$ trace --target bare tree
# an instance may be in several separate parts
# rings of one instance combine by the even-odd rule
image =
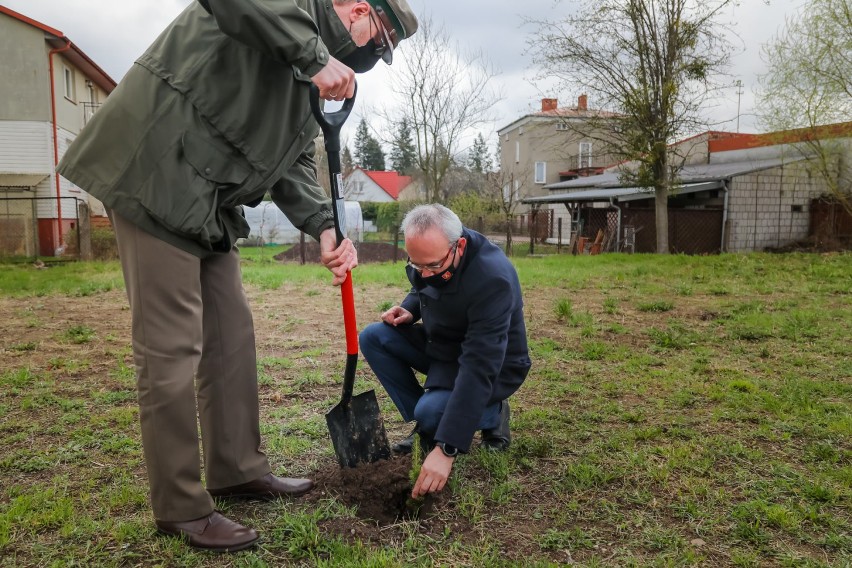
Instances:
[[[849,143],[840,139],[850,137],[850,129],[838,131],[820,127],[827,124],[849,121],[852,116],[852,0],[811,0],[801,11],[787,19],[784,29],[769,43],[763,47],[763,58],[769,70],[761,78],[759,108],[761,121],[768,130],[777,131],[782,138],[789,129],[803,129],[803,141],[793,146],[793,150],[808,157],[808,167],[825,181],[830,191],[847,210],[852,212],[852,170],[847,157]]]
[[[445,177],[459,154],[465,135],[477,126],[489,120],[491,110],[498,100],[498,96],[489,85],[495,74],[481,52],[465,53],[449,36],[442,27],[437,27],[429,17],[420,15],[420,25],[416,34],[405,42],[406,63],[392,87],[396,105],[382,113],[389,124],[400,124],[404,119],[410,127],[416,155],[415,164],[424,181],[429,199],[436,202],[445,202],[448,196],[444,186]]]
[[[602,114],[568,126],[583,129],[582,134],[600,140],[610,155],[634,162],[635,167],[623,169],[622,180],[655,191],[657,253],[668,253],[668,197],[676,182],[676,172],[680,165],[668,146],[679,137],[705,129],[707,124],[702,113],[704,104],[721,85],[717,80],[727,67],[732,48],[719,21],[723,8],[733,5],[736,0],[590,0],[575,14],[560,22],[532,21],[540,29],[530,42],[531,51],[545,70],[573,89],[588,91],[600,107],[617,114]]]
[[[513,171],[501,170],[494,172],[486,172],[485,193],[498,204],[505,223],[506,237],[505,251],[507,255],[511,255],[513,246],[513,221],[520,205],[524,187],[523,177],[516,177]]]

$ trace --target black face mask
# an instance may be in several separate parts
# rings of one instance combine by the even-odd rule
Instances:
[[[374,39],[370,39],[364,46],[358,47],[353,51],[339,60],[357,73],[364,73],[371,70],[382,57],[381,54],[376,53],[378,47]]]
[[[453,278],[456,268],[452,262],[447,269],[441,272],[428,277],[424,277],[420,276],[421,280],[427,285],[436,288],[441,288],[447,286]]]

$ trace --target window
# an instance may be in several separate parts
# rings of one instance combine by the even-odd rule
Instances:
[[[67,67],[63,67],[64,89],[64,96],[68,99],[74,101],[74,75],[73,70]]]
[[[516,141],[515,148],[515,162],[519,164],[520,158],[520,143]]]
[[[505,184],[502,188],[502,195],[504,203],[513,203],[517,201],[519,197],[520,181],[518,180],[513,180],[513,182]]]
[[[568,127],[567,123],[561,122],[560,122],[556,124],[556,130],[559,131],[567,131]]]
[[[537,184],[544,184],[546,179],[546,162],[536,162],[535,165],[534,182]]]
[[[579,145],[578,167],[579,169],[592,167],[592,142],[580,142]]]

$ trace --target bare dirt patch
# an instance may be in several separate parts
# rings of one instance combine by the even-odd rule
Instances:
[[[388,243],[366,242],[356,243],[359,262],[363,263],[376,262],[385,262],[397,260],[405,260],[407,256],[403,249]],[[302,245],[298,244],[273,257],[277,260],[285,262],[300,262],[303,257]],[[304,243],[304,254],[305,262],[318,263],[320,258],[319,242],[311,241]]]

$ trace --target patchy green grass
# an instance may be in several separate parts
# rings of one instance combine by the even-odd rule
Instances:
[[[702,257],[637,255],[537,256],[514,258],[523,287],[533,367],[527,382],[512,399],[512,447],[500,455],[475,450],[457,460],[445,500],[419,518],[378,526],[332,494],[273,503],[216,503],[224,513],[259,529],[265,539],[259,548],[231,556],[202,553],[155,534],[142,456],[126,304],[117,263],[70,263],[39,270],[23,265],[0,268],[0,304],[5,332],[0,344],[0,566],[562,566],[850,566],[852,556],[852,255],[755,254]],[[257,327],[259,388],[264,448],[279,475],[312,475],[337,467],[323,414],[339,400],[344,354],[339,295],[322,267],[281,265],[271,259],[280,249],[243,250],[243,272]],[[354,276],[360,328],[375,319],[407,292],[401,264],[360,265]],[[391,439],[401,438],[410,432],[362,360],[357,372],[356,393],[375,388]]]

